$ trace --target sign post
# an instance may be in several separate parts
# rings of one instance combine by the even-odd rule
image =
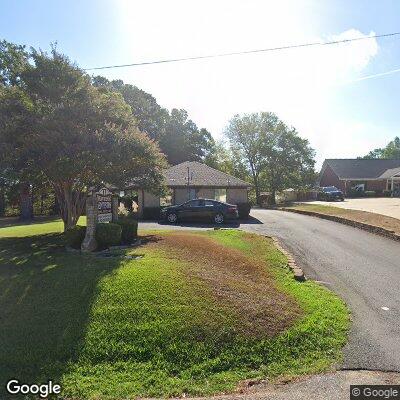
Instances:
[[[97,192],[93,191],[89,193],[86,203],[86,211],[87,221],[86,234],[83,242],[81,248],[82,251],[89,252],[94,251],[97,247],[97,243],[95,237],[96,227],[97,223],[104,223],[115,222],[118,217],[117,213],[118,205],[118,198],[106,187],[101,187]]]

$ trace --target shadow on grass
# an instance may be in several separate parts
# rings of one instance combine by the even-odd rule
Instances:
[[[75,360],[84,337],[89,318],[90,310],[97,293],[97,284],[101,278],[112,273],[121,264],[121,258],[100,259],[91,255],[84,255],[66,252],[63,245],[62,234],[48,234],[21,238],[0,238],[0,397],[4,398],[5,382],[11,378],[18,378],[21,382],[40,383],[51,379],[55,382],[59,381],[69,362]]]

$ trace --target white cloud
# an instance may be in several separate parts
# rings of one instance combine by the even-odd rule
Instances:
[[[347,43],[241,56],[110,70],[103,73],[110,78],[120,78],[153,94],[163,106],[185,108],[198,125],[209,129],[216,138],[220,137],[224,127],[235,112],[274,111],[283,119],[298,129],[301,135],[308,138],[317,150],[319,161],[327,155],[339,157],[359,155],[363,147],[371,147],[372,142],[363,141],[362,130],[371,128],[355,121],[348,121],[333,111],[334,98],[340,90],[339,83],[357,78],[379,52],[376,38]],[[374,32],[363,33],[355,28],[339,33],[323,36],[313,30],[314,22],[311,12],[313,0],[306,1],[310,7],[296,1],[249,1],[227,0],[194,2],[176,1],[117,1],[120,8],[120,41],[116,44],[120,49],[120,59],[114,62],[123,63],[271,47],[309,42],[340,40],[358,37],[374,36]],[[344,150],[342,143],[345,138],[351,145],[354,151]]]

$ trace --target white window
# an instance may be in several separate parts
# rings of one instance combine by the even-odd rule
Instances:
[[[221,188],[219,189],[215,189],[214,198],[215,200],[223,202],[226,202],[226,192],[227,192],[225,188]]]

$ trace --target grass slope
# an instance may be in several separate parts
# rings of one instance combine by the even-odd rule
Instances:
[[[296,303],[301,310],[295,317],[289,328],[272,336],[237,330],[240,320],[239,305],[216,295],[215,288],[203,275],[187,274],[188,268],[196,268],[196,262],[179,257],[159,240],[167,233],[149,237],[154,242],[129,253],[144,256],[136,261],[117,257],[101,258],[94,255],[67,253],[63,250],[61,234],[52,234],[0,239],[0,319],[3,325],[0,334],[0,386],[10,377],[17,377],[26,382],[40,382],[50,378],[61,383],[66,396],[83,399],[123,399],[141,396],[160,396],[208,394],[232,390],[241,379],[289,376],[325,370],[340,359],[348,327],[348,314],[344,303],[326,289],[312,282],[297,283],[286,269],[284,256],[276,250],[270,240],[238,231],[222,230],[197,234],[198,238],[206,237],[224,248],[227,254],[232,250],[239,252],[251,263],[261,259],[265,261],[266,274],[279,294]],[[237,290],[240,294],[249,287],[244,278],[238,276]],[[28,225],[24,232],[29,236],[34,225]],[[45,233],[51,228],[43,222],[42,228]],[[256,291],[250,301],[258,302]]]

